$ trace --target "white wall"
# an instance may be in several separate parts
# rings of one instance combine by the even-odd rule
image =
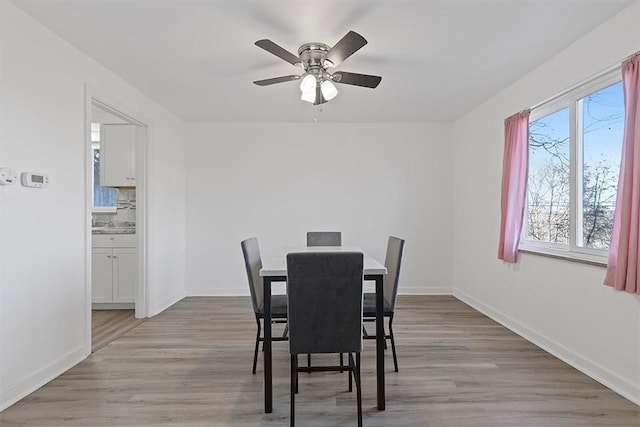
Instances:
[[[505,117],[544,100],[620,61],[640,48],[640,1],[631,6],[457,122],[453,132],[454,179],[453,264],[453,284],[457,296],[636,402],[640,404],[640,297],[614,291],[602,285],[605,270],[601,268],[525,254],[518,265],[510,266],[497,260],[497,246],[500,216],[500,185],[503,142],[503,121]]]
[[[149,312],[155,314],[184,295],[184,230],[185,143],[184,123],[106,69],[63,41],[6,0],[0,0],[1,79],[0,84],[0,165],[11,167],[17,171],[41,171],[50,174],[50,186],[45,189],[31,189],[18,185],[0,187],[0,410],[56,376],[86,356],[85,315],[87,311],[85,291],[85,244],[86,240],[84,123],[85,119],[85,82],[147,120],[151,131],[148,158],[148,241]]]
[[[244,295],[249,293],[240,244],[241,240],[255,235],[260,242],[263,259],[273,256],[285,248],[305,246],[307,230],[342,230],[344,246],[357,246],[383,261],[388,235],[395,235],[407,239],[400,281],[400,293],[451,292],[451,209],[450,126],[440,124],[261,124],[188,124],[187,185],[187,295]]]

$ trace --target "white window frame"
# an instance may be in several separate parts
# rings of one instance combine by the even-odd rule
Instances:
[[[100,206],[97,207],[93,205],[94,195],[93,191],[94,187],[93,177],[94,175],[93,171],[91,171],[91,176],[92,180],[91,185],[91,197],[92,213],[109,213],[113,214],[117,212],[117,206],[110,207]],[[93,166],[93,150],[100,148],[100,141],[92,141],[91,145],[92,159],[91,163]]]
[[[529,122],[531,123],[565,108],[569,108],[570,132],[569,150],[570,156],[570,186],[569,207],[570,220],[569,243],[546,242],[527,239],[528,221],[528,197],[525,207],[523,222],[522,236],[519,248],[522,251],[536,253],[574,260],[603,264],[607,263],[608,250],[588,248],[578,245],[578,239],[582,240],[582,235],[578,236],[579,225],[582,220],[582,189],[579,184],[582,179],[583,166],[582,145],[582,106],[578,101],[591,94],[621,81],[620,69],[616,68],[573,89],[531,110]]]

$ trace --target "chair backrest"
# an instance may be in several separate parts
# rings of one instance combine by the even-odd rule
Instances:
[[[393,236],[389,236],[385,260],[385,266],[387,269],[387,274],[384,278],[383,284],[385,305],[390,308],[391,311],[394,312],[397,298],[399,277],[405,240]]]
[[[359,252],[329,252],[315,253],[288,253],[287,258],[287,286],[289,341],[291,354],[360,352],[362,348],[363,273],[363,254]]]
[[[254,237],[245,240],[241,242],[242,249],[246,268],[253,308],[255,313],[262,313],[263,307],[263,289],[262,282],[260,279],[259,272],[262,267],[262,265],[258,240]]]
[[[341,232],[307,232],[307,247],[318,246],[342,246],[341,236]]]

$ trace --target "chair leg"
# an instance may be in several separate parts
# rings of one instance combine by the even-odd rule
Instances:
[[[343,359],[344,354],[342,353],[340,353],[340,368],[341,366],[340,372],[343,373],[344,371],[345,370],[341,368],[344,366],[344,357]]]
[[[357,399],[357,411],[358,427],[362,427],[363,423],[362,418],[362,406],[361,387],[360,366],[361,362],[360,353],[356,351],[356,359],[354,376],[355,376]]]
[[[396,351],[394,336],[392,326],[393,316],[390,316],[389,322],[390,338],[392,349],[392,350],[395,372],[399,372],[398,365]]]
[[[261,324],[259,318],[256,317],[257,325],[257,331],[255,347],[253,363],[252,374],[256,374],[257,361],[259,345],[260,340],[261,328]]]
[[[349,377],[349,386],[348,391],[351,392],[352,392],[352,384],[353,380],[352,375],[355,375],[354,372],[352,364],[352,355],[350,352],[348,355],[349,363],[350,367],[348,371]],[[341,357],[342,359],[342,355],[341,353]],[[357,388],[357,383],[356,386]]]
[[[311,354],[307,354],[307,367],[311,368]],[[310,372],[309,373],[310,375]]]
[[[295,392],[297,395],[299,391],[299,387],[298,385],[299,381],[298,365],[299,367],[298,359],[298,355],[296,355],[295,358],[295,364],[296,368],[295,375]]]
[[[297,355],[291,355],[291,373],[290,396],[290,426],[293,427],[295,424],[295,397],[297,385]]]

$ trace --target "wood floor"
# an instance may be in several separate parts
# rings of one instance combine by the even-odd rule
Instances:
[[[0,426],[64,425],[77,426],[145,426],[168,425],[193,426],[286,426],[289,422],[289,360],[287,342],[274,342],[274,413],[263,414],[262,353],[257,375],[250,374],[255,333],[255,322],[249,297],[205,298],[185,298],[158,316],[146,321],[67,372],[0,414]],[[363,413],[365,426],[492,426],[640,426],[640,408],[452,297],[446,296],[400,296],[395,326],[400,372],[393,372],[390,349],[386,357],[387,411],[377,411],[376,406],[374,341],[365,340],[363,358]],[[296,419],[299,426],[335,426],[356,425],[355,393],[347,393],[347,375],[338,373],[315,373],[300,375],[300,393],[296,398]],[[314,356],[314,365],[326,359]]]
[[[96,351],[123,335],[144,321],[146,319],[135,319],[135,310],[92,310],[92,352]]]

